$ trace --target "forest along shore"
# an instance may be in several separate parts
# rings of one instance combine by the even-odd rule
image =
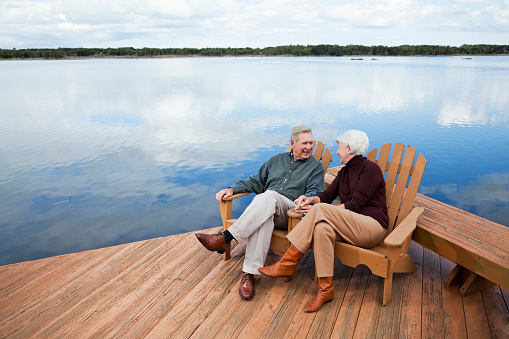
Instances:
[[[111,48],[59,48],[53,49],[49,48],[37,49],[0,49],[0,59],[20,60],[29,59],[63,59],[86,58],[160,58],[206,56],[244,56],[248,57],[261,56],[370,56],[452,56],[509,55],[509,45],[488,45],[480,44],[478,45],[445,46],[429,45],[375,46],[349,45],[345,46],[333,45],[294,45],[259,48],[192,48],[135,48],[131,47]]]

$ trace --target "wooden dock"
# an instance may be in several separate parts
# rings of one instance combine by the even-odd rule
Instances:
[[[316,313],[303,313],[303,307],[316,294],[317,286],[314,280],[314,260],[312,250],[303,258],[293,279],[288,284],[284,280],[260,276],[255,279],[256,294],[253,300],[245,302],[239,297],[238,290],[245,247],[242,243],[234,246],[231,260],[223,261],[221,255],[209,252],[198,243],[193,232],[0,267],[0,338],[286,338],[509,338],[509,290],[495,285],[464,297],[458,293],[459,287],[446,287],[444,282],[454,266],[452,262],[413,241],[409,253],[419,268],[415,274],[395,274],[392,300],[388,306],[382,306],[383,281],[363,266],[352,269],[335,260],[335,299]],[[268,255],[268,265],[280,259],[275,255]],[[221,228],[212,228],[204,232],[213,233]]]

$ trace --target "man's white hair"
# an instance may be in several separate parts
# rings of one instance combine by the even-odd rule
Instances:
[[[349,130],[337,138],[336,141],[338,145],[341,144],[346,147],[350,145],[350,154],[363,155],[367,150],[369,146],[369,141],[368,137],[365,132],[357,130]]]
[[[296,126],[292,129],[291,138],[294,142],[297,142],[299,139],[299,134],[303,132],[308,132],[312,134],[312,132],[311,128],[308,127],[303,125],[299,125],[297,126]]]

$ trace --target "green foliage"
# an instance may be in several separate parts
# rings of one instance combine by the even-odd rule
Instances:
[[[374,46],[352,45],[342,46],[321,44],[323,45],[292,45],[261,48],[204,48],[200,49],[194,48],[152,48],[146,47],[139,49],[131,47],[109,48],[69,48],[47,49],[0,49],[0,58],[7,59],[34,59],[38,58],[51,59],[86,57],[98,58],[103,57],[152,57],[175,56],[212,56],[216,57],[223,56],[434,56],[457,55],[509,55],[509,45],[463,45],[459,47],[431,45],[404,45],[391,47],[380,45]]]

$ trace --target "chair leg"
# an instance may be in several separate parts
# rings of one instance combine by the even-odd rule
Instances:
[[[227,219],[228,220],[232,218],[232,201],[230,200],[226,200],[228,201],[223,201],[219,203],[220,212],[223,224],[223,229],[224,231],[228,229],[227,223]],[[223,257],[224,260],[230,260],[231,244],[229,244],[226,251],[224,252]]]
[[[383,306],[386,306],[391,300],[392,292],[392,288],[393,274],[391,273],[384,281],[384,287],[383,302]]]
[[[223,258],[225,261],[230,259],[231,245],[232,244],[228,244],[226,251],[223,254]]]
[[[394,269],[397,261],[400,256],[402,248],[401,245],[397,247],[387,247],[387,257],[389,261],[388,266],[387,275],[385,279],[384,284],[383,305],[386,306],[390,302],[392,294],[392,286]]]

